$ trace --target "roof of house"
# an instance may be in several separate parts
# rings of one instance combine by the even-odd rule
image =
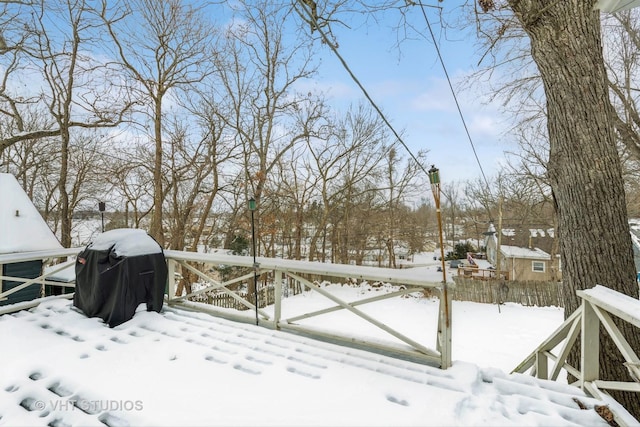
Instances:
[[[515,258],[538,259],[547,260],[551,259],[550,255],[546,252],[538,248],[516,247],[518,246],[501,245],[500,250],[502,254],[509,258]]]
[[[549,257],[548,254],[552,252],[555,236],[555,231],[553,228],[536,225],[528,225],[530,226],[508,227],[503,227],[501,231],[501,247],[503,248],[507,246],[519,248],[526,251],[529,248],[536,248],[544,253]],[[489,239],[497,240],[497,233],[494,225],[491,223],[488,229],[486,245]],[[535,251],[537,249],[530,249]]]
[[[0,254],[63,248],[58,240],[18,182],[12,174],[0,173]]]

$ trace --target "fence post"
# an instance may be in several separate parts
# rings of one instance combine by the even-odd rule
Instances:
[[[548,358],[539,348],[536,352],[535,365],[535,374],[536,378],[545,379],[549,379],[548,372]],[[557,361],[556,363],[561,363],[561,361]]]
[[[176,287],[175,282],[175,261],[171,259],[167,259],[168,269],[168,274],[167,299],[168,302],[175,298]]]
[[[452,357],[451,353],[452,341],[452,336],[451,332],[452,328],[452,296],[453,292],[446,292],[446,284],[443,284],[443,288],[440,290],[439,305],[438,328],[438,332],[437,349],[440,353],[441,369],[448,369],[452,364]]]
[[[275,284],[274,291],[274,320],[273,318],[275,328],[278,329],[281,318],[282,291],[282,270],[276,270],[275,273],[274,286]]]

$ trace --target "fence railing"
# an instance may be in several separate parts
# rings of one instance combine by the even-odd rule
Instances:
[[[459,267],[457,270],[457,276],[477,280],[494,280],[498,279],[509,280],[509,272],[505,270],[498,271],[494,269],[483,269],[475,267],[466,267]]]
[[[0,302],[6,302],[11,295],[24,289],[30,287],[42,287],[45,285],[51,285],[67,287],[71,288],[75,286],[75,281],[65,282],[47,280],[51,277],[55,276],[65,269],[70,267],[68,264],[58,264],[46,269],[37,277],[28,279],[2,274],[6,270],[2,267],[6,265],[38,260],[44,263],[57,258],[74,257],[82,250],[79,248],[63,248],[56,250],[49,250],[18,253],[0,254],[0,285],[4,282],[9,282],[20,283],[8,289],[4,290],[0,286]],[[4,313],[16,309],[16,306],[12,307],[4,308],[0,306],[0,315]],[[24,307],[27,305],[37,305],[37,301],[20,305],[17,307]]]
[[[457,300],[493,304],[499,304],[509,302],[520,304],[524,306],[530,306],[545,307],[549,306],[564,307],[564,296],[562,282],[526,281],[480,280],[471,279],[461,276],[454,276],[455,286],[452,299]]]
[[[640,333],[640,301],[602,286],[597,286],[587,290],[578,290],[577,294],[582,300],[581,306],[565,320],[561,326],[526,358],[513,372],[524,373],[530,370],[530,374],[539,378],[557,380],[563,369],[577,379],[575,383],[592,396],[601,400],[608,396],[607,390],[617,390],[640,393],[640,359],[612,319],[612,315],[638,328],[635,333]],[[629,381],[602,381],[599,376],[600,334],[601,325],[603,326],[620,352],[624,359],[623,363],[629,373]],[[580,335],[580,366],[576,367],[569,364],[567,358],[578,337]],[[550,361],[554,362],[550,370]]]
[[[168,303],[189,309],[209,312],[223,318],[248,323],[256,323],[265,327],[297,333],[340,344],[436,365],[444,369],[451,366],[451,299],[449,290],[441,283],[430,282],[423,279],[418,271],[409,269],[394,269],[267,258],[258,258],[256,267],[252,258],[221,254],[206,254],[168,250],[164,252],[169,268]],[[364,307],[382,300],[425,291],[435,294],[439,299],[439,312],[437,322],[436,342],[433,348],[420,342],[420,338],[407,336],[402,332],[389,326],[365,311]],[[305,324],[306,320],[329,315],[339,311],[347,312],[386,333],[390,340],[368,339],[351,334],[344,330],[330,330]],[[345,301],[320,284],[324,278],[336,278],[401,285],[396,291],[354,301]],[[293,282],[302,289],[321,295],[331,304],[327,307],[287,317],[283,315],[288,299],[284,297],[288,282]],[[185,295],[175,296],[179,268],[196,276],[207,286]],[[267,311],[260,302],[256,310],[255,298],[244,285],[253,280],[254,276],[258,276],[263,284],[258,293],[268,292],[274,300],[271,308]],[[214,291],[235,301],[235,308],[228,308],[192,301]],[[217,279],[204,272],[216,266],[235,267],[239,275],[225,280]]]

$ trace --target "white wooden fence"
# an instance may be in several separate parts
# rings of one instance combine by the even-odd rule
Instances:
[[[188,309],[210,312],[218,316],[241,322],[254,323],[273,329],[284,330],[344,345],[437,365],[444,369],[451,367],[451,298],[447,288],[440,283],[429,282],[423,279],[417,270],[405,269],[395,269],[266,258],[258,258],[254,266],[253,258],[221,254],[206,254],[166,250],[165,255],[169,268],[168,304]],[[420,343],[421,337],[409,337],[363,311],[364,306],[383,300],[430,289],[440,300],[435,349]],[[302,321],[315,317],[326,316],[339,310],[344,310],[383,331],[395,341],[367,340],[342,330],[328,330],[306,325]],[[310,280],[309,276],[320,278],[335,278],[402,285],[400,290],[354,301],[345,301],[318,284],[319,280]],[[289,302],[283,296],[283,283],[286,279],[297,281],[307,290],[321,295],[334,304],[330,307],[289,317],[283,317],[283,306]],[[256,307],[251,296],[233,289],[231,285],[247,281],[262,275],[269,275],[269,283],[274,287],[275,295],[272,312]],[[238,301],[246,310],[227,309],[187,300],[191,297],[210,291],[223,292]],[[175,297],[176,281],[178,266],[195,274],[209,286],[186,295]],[[203,272],[214,266],[245,267],[246,274],[224,281],[216,280]],[[193,267],[193,263],[198,264],[198,268]]]

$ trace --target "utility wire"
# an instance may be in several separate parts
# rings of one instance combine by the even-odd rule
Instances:
[[[396,138],[414,160],[418,166],[427,176],[429,175],[427,171],[412,152],[375,102],[360,81],[355,75],[345,60],[338,51],[335,45],[328,37],[319,24],[315,15],[309,8],[309,6],[305,0],[298,0],[298,2],[302,7],[306,13],[307,17],[302,16],[303,19],[311,22],[312,27],[319,32],[324,42],[329,46],[351,78],[358,86],[366,98]]]
[[[442,56],[432,28],[427,16],[424,5],[420,2],[419,4],[425,21],[430,34],[439,59],[445,75],[457,109],[470,144],[481,173],[488,190],[490,186],[486,177],[468,128],[458,100]]]

